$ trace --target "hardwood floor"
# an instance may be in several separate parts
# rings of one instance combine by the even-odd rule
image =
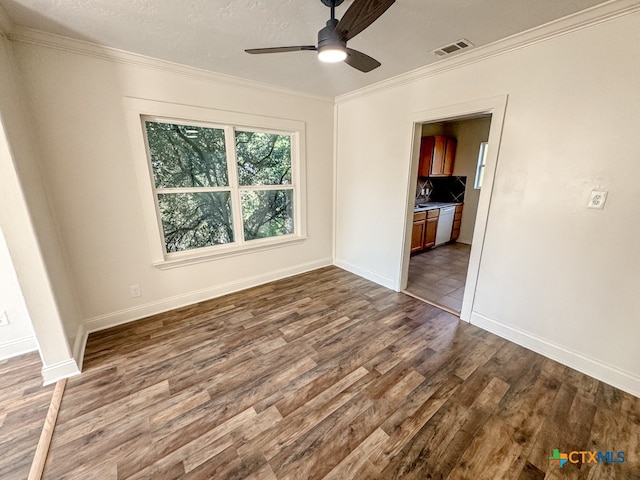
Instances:
[[[83,374],[68,380],[44,473],[44,479],[325,479],[570,479],[640,479],[640,400],[482,330],[404,294],[393,292],[334,267],[330,267],[90,335]],[[599,450],[626,451],[626,463],[553,465],[548,458],[557,447],[562,452]]]
[[[52,396],[53,386],[43,387],[41,373],[42,365],[38,354],[34,352],[9,359],[0,361],[0,480],[23,480],[27,478]]]

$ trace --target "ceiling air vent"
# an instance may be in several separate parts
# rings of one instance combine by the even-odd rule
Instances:
[[[433,53],[438,56],[445,56],[455,52],[475,45],[465,39],[460,39],[460,40],[445,46],[439,48],[434,50]]]

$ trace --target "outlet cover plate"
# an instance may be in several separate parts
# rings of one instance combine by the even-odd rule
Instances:
[[[588,204],[588,208],[593,209],[603,209],[605,205],[608,193],[607,191],[593,190],[590,195],[589,203]]]

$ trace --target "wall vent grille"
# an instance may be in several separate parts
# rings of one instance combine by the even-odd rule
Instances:
[[[471,42],[465,39],[460,39],[460,40],[434,50],[433,49],[433,53],[438,56],[444,56],[466,48],[474,46]]]

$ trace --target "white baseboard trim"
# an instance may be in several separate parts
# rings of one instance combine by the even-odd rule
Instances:
[[[334,265],[345,270],[371,281],[380,285],[396,291],[398,289],[393,279],[383,276],[369,270],[357,266],[345,261],[338,259],[334,259]]]
[[[74,343],[73,350],[73,355],[79,370],[82,371],[85,350],[88,337],[88,332],[83,323],[78,326],[78,327]]]
[[[81,373],[75,360],[73,359],[70,359],[51,365],[43,367],[42,372],[43,382],[44,386],[55,383],[59,380],[77,375]]]
[[[34,336],[28,336],[0,344],[0,360],[2,360],[38,350],[38,346]]]
[[[470,323],[481,328],[576,370],[640,398],[640,376],[633,373],[605,363],[563,346],[555,344],[547,340],[525,332],[489,318],[476,312],[471,313]]]
[[[157,314],[215,298],[242,290],[303,273],[320,268],[333,265],[331,257],[312,262],[269,272],[220,285],[161,300],[87,319],[84,322],[85,334],[116,326]]]

